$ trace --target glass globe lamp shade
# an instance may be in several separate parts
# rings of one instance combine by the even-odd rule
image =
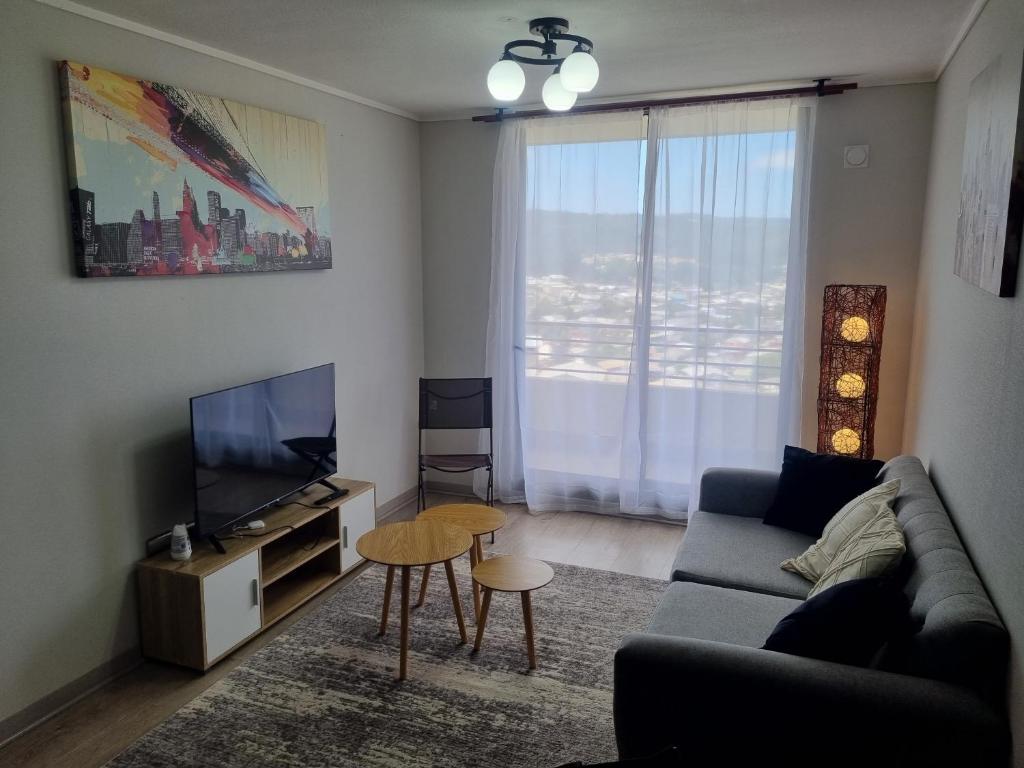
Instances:
[[[842,322],[840,331],[843,338],[848,341],[855,342],[861,342],[868,338],[869,332],[869,324],[865,318],[857,316],[852,316],[847,318]]]
[[[561,79],[560,74],[556,72],[549,76],[545,82],[542,89],[542,99],[545,105],[549,110],[556,111],[566,111],[572,108],[576,101],[577,97],[577,93],[567,90],[563,85]]]
[[[516,62],[510,59],[502,59],[495,63],[490,69],[487,76],[487,87],[493,98],[499,101],[513,101],[521,95],[525,87],[525,74],[521,66]]]
[[[860,448],[861,442],[859,434],[851,428],[841,428],[834,433],[831,440],[833,448],[837,454],[846,455],[856,454]]]
[[[584,51],[575,51],[568,56],[561,66],[560,71],[562,85],[566,90],[576,93],[583,93],[590,92],[596,86],[599,76],[599,67],[595,59],[591,54]]]

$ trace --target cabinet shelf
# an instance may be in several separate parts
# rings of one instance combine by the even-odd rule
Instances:
[[[263,590],[263,624],[265,628],[296,608],[321,591],[328,585],[341,577],[337,564],[339,556],[338,548],[341,542],[335,541],[313,557],[296,567]]]
[[[262,567],[262,583],[264,590],[304,564],[318,556],[328,549],[339,544],[341,540],[335,537],[318,537],[306,534],[296,536],[290,541],[295,547],[286,549],[282,548],[269,552],[264,552]]]

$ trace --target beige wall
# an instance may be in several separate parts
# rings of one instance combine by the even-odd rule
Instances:
[[[825,284],[834,282],[881,283],[888,285],[888,306],[881,375],[879,411],[876,432],[876,455],[886,458],[900,453],[921,222],[931,128],[934,85],[928,84],[865,89],[818,101],[808,241],[807,309],[803,445],[814,449],[816,441],[816,404],[822,291]],[[424,211],[424,312],[426,332],[425,365],[430,376],[483,375],[489,286],[491,186],[498,127],[465,120],[429,123],[421,125],[422,187]],[[871,145],[870,168],[853,170],[843,169],[843,147],[849,144]],[[458,483],[460,476],[438,478]]]
[[[418,125],[410,121],[26,0],[5,0],[0,31],[3,152],[0,191],[0,367],[0,721],[138,644],[132,570],[147,537],[190,515],[188,396],[329,361],[337,363],[338,428],[341,472],[378,483],[378,504],[405,492],[415,483],[415,383],[423,364]],[[181,85],[317,120],[327,125],[335,268],[327,272],[125,280],[83,280],[73,277],[56,61],[63,57]]]
[[[901,452],[904,410],[925,185],[927,177],[935,85],[927,84],[864,89],[820,100],[816,124],[809,221],[804,383],[803,446],[814,450],[817,438],[816,403],[819,369],[822,298],[824,286],[832,283],[883,284],[888,287],[875,439],[875,457],[889,458]],[[869,168],[843,169],[843,150],[846,145],[870,145]]]
[[[1015,765],[1024,766],[1024,341],[1024,288],[1018,278],[1016,299],[998,298],[953,276],[953,262],[969,84],[999,54],[1020,63],[1024,38],[1024,5],[1018,0],[990,0],[938,84],[931,167],[926,206],[905,434],[906,449],[923,457],[1012,637],[1010,705],[1015,731]]]

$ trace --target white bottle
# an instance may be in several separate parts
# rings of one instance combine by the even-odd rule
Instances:
[[[192,554],[191,544],[185,524],[174,524],[172,531],[172,535],[170,549],[170,555],[173,560],[178,561],[186,561],[190,559]]]

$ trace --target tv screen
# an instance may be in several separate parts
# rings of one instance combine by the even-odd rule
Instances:
[[[336,473],[334,364],[317,367],[195,397],[190,400],[192,432],[195,499],[195,537],[213,535],[245,517]]]

